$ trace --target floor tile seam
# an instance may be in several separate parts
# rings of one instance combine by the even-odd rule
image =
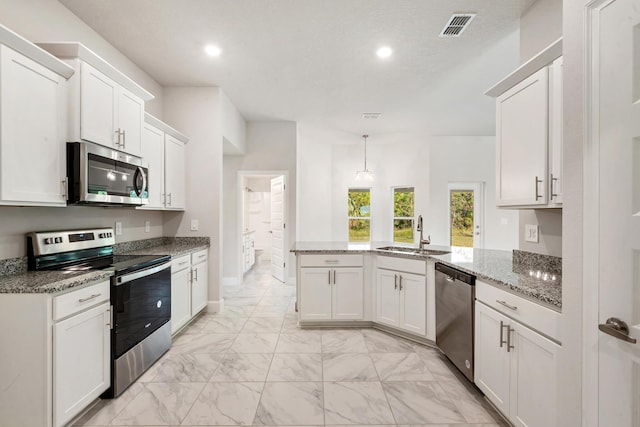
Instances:
[[[204,383],[200,391],[190,406],[188,411],[186,411],[184,416],[179,420],[178,426],[182,425],[183,422],[191,411],[201,395],[206,387],[207,383],[209,382],[205,383]],[[190,384],[196,384],[194,383],[187,383]]]

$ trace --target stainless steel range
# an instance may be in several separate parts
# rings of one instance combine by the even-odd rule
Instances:
[[[102,397],[115,397],[119,395],[163,354],[171,347],[171,268],[170,256],[144,255],[113,255],[115,241],[113,229],[109,228],[29,233],[27,239],[29,270],[63,270],[76,271],[100,269],[113,271],[110,294],[112,318],[111,347],[111,388],[104,393]]]

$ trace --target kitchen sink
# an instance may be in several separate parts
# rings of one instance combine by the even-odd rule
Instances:
[[[376,248],[376,250],[393,252],[400,253],[416,254],[433,255],[443,255],[451,252],[448,251],[439,250],[424,248],[426,249],[413,248],[409,247],[393,246],[386,246],[384,247]]]

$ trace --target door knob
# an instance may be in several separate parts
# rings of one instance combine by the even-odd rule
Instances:
[[[601,324],[598,326],[599,330],[607,334],[619,339],[635,344],[637,341],[636,339],[629,336],[629,329],[627,324],[623,320],[613,317],[606,320],[605,324]]]

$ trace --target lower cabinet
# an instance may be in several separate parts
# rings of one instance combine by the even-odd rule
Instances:
[[[245,273],[251,269],[255,263],[255,232],[250,232],[243,235],[243,248],[242,246],[243,254],[243,272]]]
[[[206,249],[188,255],[184,255],[172,260],[171,319],[172,326],[171,327],[172,334],[178,331],[207,306],[208,300],[208,254]]]
[[[0,324],[20,326],[0,328],[0,382],[2,389],[0,396],[0,426],[23,427],[37,426],[50,427],[64,427],[110,386],[110,334],[111,330],[110,283],[108,279],[69,292],[58,294],[0,294]]]
[[[301,321],[346,320],[362,320],[364,316],[364,275],[361,255],[353,256],[333,256],[311,255],[302,257],[300,272],[299,308]],[[325,265],[335,265],[335,267],[325,267]]]
[[[557,407],[555,388],[559,345],[524,325],[477,301],[475,305],[475,383],[496,407],[516,426],[539,427],[554,425]]]
[[[424,261],[419,261],[386,257],[378,257],[378,267],[376,271],[376,286],[377,290],[376,299],[376,321],[383,324],[404,330],[411,333],[426,336],[426,304],[427,300],[426,291],[426,266]]]

